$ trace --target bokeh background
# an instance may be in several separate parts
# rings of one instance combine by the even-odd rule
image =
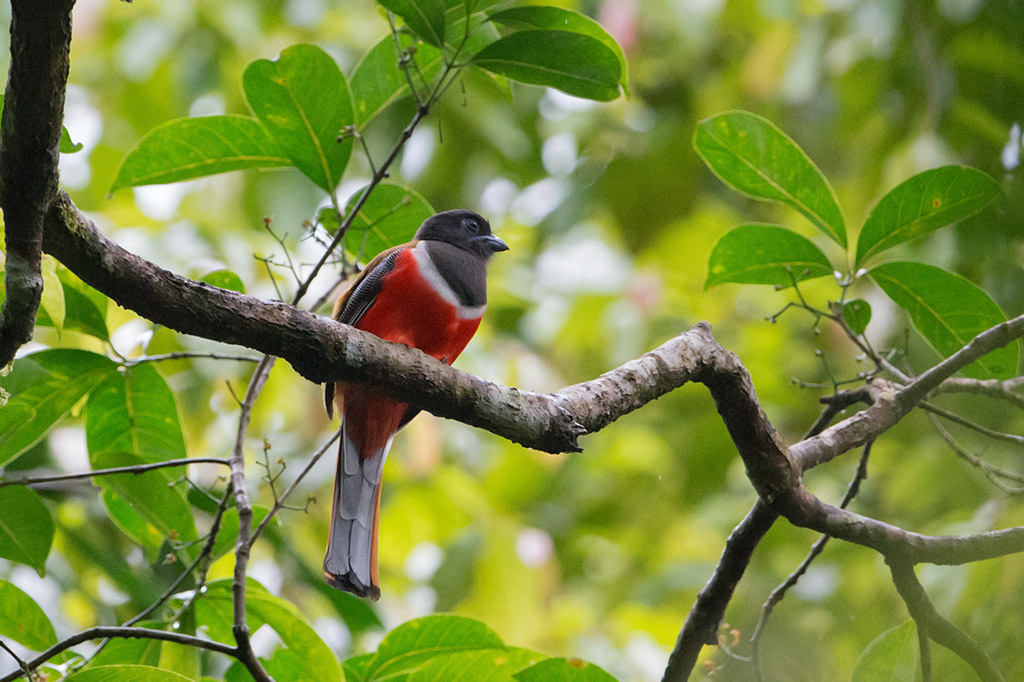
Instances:
[[[747,366],[773,423],[791,443],[811,424],[830,385],[867,369],[838,331],[798,310],[767,322],[792,296],[766,287],[726,285],[704,290],[708,253],[721,234],[742,221],[779,222],[816,240],[842,272],[847,259],[793,211],[744,199],[711,176],[691,148],[695,123],[725,110],[746,109],[771,119],[801,145],[834,185],[851,227],[859,226],[880,194],[916,172],[950,162],[974,165],[997,178],[1006,195],[983,214],[903,248],[900,255],[947,267],[985,288],[1011,316],[1024,313],[1024,174],[1020,169],[1024,92],[1024,4],[1011,0],[607,0],[555,3],[590,14],[618,38],[628,57],[631,97],[600,105],[533,87],[515,87],[513,101],[484,74],[467,72],[411,140],[392,176],[423,194],[438,211],[462,206],[484,213],[512,249],[494,260],[485,325],[456,366],[502,384],[543,392],[595,377],[705,319]],[[533,452],[460,424],[421,415],[395,442],[384,476],[380,555],[384,597],[371,608],[323,587],[319,569],[327,531],[333,458],[326,457],[297,491],[295,504],[255,549],[250,574],[299,606],[340,656],[373,649],[386,629],[427,612],[452,611],[482,618],[509,643],[596,662],[625,682],[658,679],[686,614],[716,563],[728,533],[756,499],[706,390],[688,385],[583,440],[583,454],[554,456]],[[315,261],[319,248],[304,226],[326,199],[296,171],[239,172],[181,184],[107,193],[120,161],[140,136],[172,117],[247,110],[239,85],[245,64],[302,41],[326,48],[347,73],[389,27],[370,0],[179,0],[175,2],[78,0],[66,125],[85,150],[62,158],[62,184],[113,240],[171,270],[195,277],[224,266],[240,274],[248,292],[270,297],[295,287],[287,270],[266,266],[257,256],[284,261],[283,247],[263,230],[267,217],[297,263]],[[761,652],[771,680],[848,680],[859,655],[879,633],[907,619],[880,557],[866,549],[832,543],[770,620]],[[99,623],[122,621],[149,603],[175,575],[176,567],[155,563],[114,528],[87,483],[46,490],[58,530],[46,577],[0,559],[0,573],[40,601],[63,635]],[[928,534],[975,532],[1024,523],[1024,505],[953,454],[924,415],[912,415],[876,445],[857,511]],[[923,567],[919,573],[940,610],[982,642],[1010,679],[1024,678],[1020,606],[1024,601],[1024,556],[959,567]],[[274,502],[260,465],[266,443],[270,467],[288,481],[335,428],[321,407],[320,391],[279,361],[254,414],[249,452],[252,490],[258,504]],[[159,365],[175,393],[191,456],[229,454],[249,364],[182,360]],[[780,521],[760,546],[727,614],[729,626],[749,638],[765,597],[800,561],[816,536]],[[875,288],[858,284],[853,291],[875,307],[869,335],[878,348],[897,348],[900,366],[921,370],[937,359]],[[125,355],[220,347],[158,328],[111,305],[114,345]],[[87,468],[82,426],[73,417],[7,470]],[[365,135],[372,154],[383,157],[414,110],[403,101],[375,120]],[[1024,418],[1002,405],[960,398],[943,403],[998,429],[1022,431]],[[829,502],[839,500],[857,462],[853,453],[809,475],[810,488]],[[956,432],[966,446],[999,464],[1021,468],[1021,449]],[[716,679],[753,680],[751,667],[709,647],[704,651]],[[974,679],[963,664],[935,648],[937,679]],[[342,198],[367,182],[370,166],[355,153],[340,191]],[[801,287],[809,302],[823,308],[839,291],[827,278]],[[104,348],[70,331],[60,339],[37,334],[39,344]],[[195,466],[190,475],[202,486],[220,491],[219,471]],[[211,578],[230,576],[231,555],[213,565]],[[256,646],[273,647],[272,635],[262,634]]]

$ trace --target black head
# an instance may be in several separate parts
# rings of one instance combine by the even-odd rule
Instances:
[[[485,260],[489,259],[496,252],[508,250],[507,243],[492,234],[488,221],[478,214],[467,210],[452,210],[439,213],[426,220],[417,231],[414,239],[423,240],[441,241],[476,254]]]

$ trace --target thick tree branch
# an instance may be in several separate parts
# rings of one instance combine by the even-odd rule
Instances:
[[[59,146],[69,65],[72,0],[11,0],[11,60],[0,127],[0,207],[3,211],[6,247],[5,298],[0,316],[0,367],[9,363],[19,348],[31,339],[43,287],[41,268],[43,218],[57,194]]]
[[[954,625],[936,610],[917,578],[912,565],[902,561],[889,561],[893,581],[911,616],[917,624],[919,630],[924,632],[929,638],[949,649],[969,663],[983,682],[1003,682],[1003,677],[991,659],[978,643]]]
[[[717,568],[700,592],[696,601],[685,621],[663,675],[663,682],[684,682],[689,678],[702,647],[716,642],[715,635],[733,593],[746,568],[755,549],[779,516],[759,499],[740,524],[736,526],[728,539]]]

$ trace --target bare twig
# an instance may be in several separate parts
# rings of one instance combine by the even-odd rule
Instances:
[[[163,354],[135,357],[122,360],[122,364],[129,366],[147,362],[154,362],[184,359],[206,359],[232,361],[253,362],[258,362],[261,357],[254,355],[248,355],[228,354],[212,352],[186,351],[180,351]]]
[[[70,648],[87,641],[98,639],[117,638],[140,639],[152,639],[172,642],[207,650],[240,659],[238,650],[234,647],[210,640],[176,632],[170,632],[140,627],[110,626],[97,626],[78,633],[54,645],[35,658],[27,662],[27,667],[33,671],[49,660]],[[12,682],[23,675],[22,671],[18,670],[0,678],[0,682]]]
[[[945,380],[936,390],[935,393],[967,393],[986,396],[1007,401],[1019,409],[1024,410],[1024,394],[1018,392],[1024,384],[1024,376],[1006,380],[984,380],[956,377]]]
[[[65,474],[58,474],[43,476],[26,477],[10,480],[0,480],[0,488],[12,485],[23,485],[28,486],[47,483],[84,479],[100,476],[130,473],[135,475],[158,469],[171,467],[186,466],[193,464],[206,463],[229,465],[229,460],[223,458],[209,457],[195,457],[169,460],[146,464],[117,467]]]
[[[275,501],[274,505],[251,535],[248,545],[252,546],[275,516],[278,511],[285,507],[286,501],[298,485],[320,459],[337,441],[341,433],[340,428],[310,459],[300,473]]]
[[[997,431],[976,423],[947,410],[926,401],[921,401],[918,405],[923,409],[936,415],[970,429],[995,440],[1011,443],[1018,445],[1024,445],[1024,436]]]
[[[760,656],[760,641],[769,618],[774,608],[785,596],[789,589],[793,587],[806,572],[814,560],[821,554],[829,540],[829,536],[823,535],[815,543],[799,566],[779,585],[770,593],[768,598],[763,605],[761,615],[750,639],[750,643],[752,647],[752,657],[759,681],[764,679]],[[872,441],[865,445],[855,474],[839,507],[845,509],[859,492],[860,485],[867,477],[867,466],[870,455]]]

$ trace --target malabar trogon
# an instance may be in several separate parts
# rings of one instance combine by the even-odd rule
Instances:
[[[486,264],[494,253],[508,249],[504,241],[491,234],[490,224],[478,214],[464,209],[438,213],[422,223],[412,242],[386,250],[374,258],[336,304],[333,318],[386,340],[416,348],[449,365],[461,353],[477,329],[486,305]],[[342,432],[336,473],[330,534],[323,568],[328,584],[362,597],[380,598],[377,556],[381,472],[395,433],[418,413],[418,408],[387,398],[365,385],[338,382],[325,385],[325,406],[330,416],[335,404],[342,415]]]

